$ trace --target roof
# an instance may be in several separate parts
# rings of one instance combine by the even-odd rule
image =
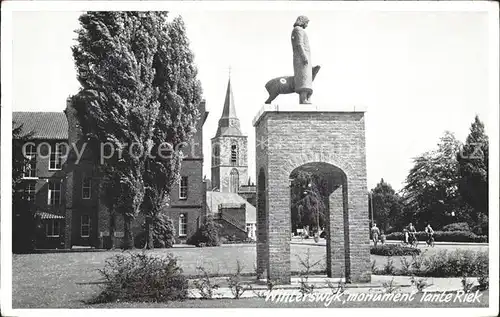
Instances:
[[[23,132],[26,134],[31,132],[35,132],[31,139],[43,139],[68,140],[68,122],[65,113],[61,112],[13,112],[12,120],[14,121],[16,127],[21,124],[23,125]]]
[[[65,217],[64,216],[52,214],[47,212],[37,212],[36,215],[40,217],[42,220],[53,219],[65,219]]]
[[[256,208],[247,201],[242,197],[235,193],[215,192],[211,191],[207,191],[207,196],[206,194],[208,212],[214,213],[218,213],[218,206],[221,204],[239,205],[244,204],[246,205],[246,223],[256,223]]]
[[[219,121],[218,129],[216,133],[216,137],[223,136],[241,136],[240,123],[236,113],[234,99],[231,86],[231,81],[229,78],[228,82],[225,99],[223,110],[221,117]]]

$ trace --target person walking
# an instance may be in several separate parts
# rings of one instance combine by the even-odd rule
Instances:
[[[372,237],[374,243],[375,248],[377,245],[380,233],[380,231],[376,224],[377,223],[374,223],[371,229]]]

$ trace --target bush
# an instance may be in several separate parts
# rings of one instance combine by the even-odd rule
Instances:
[[[420,254],[421,250],[417,248],[409,247],[402,246],[394,244],[386,244],[384,245],[379,245],[376,247],[371,247],[370,252],[370,254],[386,256],[395,256],[416,255]]]
[[[233,274],[227,278],[228,285],[235,299],[239,299],[241,296],[246,290],[243,284],[242,279],[242,274],[243,268],[238,260],[237,261],[237,270],[235,274]]]
[[[203,224],[192,237],[188,239],[187,243],[201,247],[208,246],[219,246],[221,243],[219,235],[219,231],[222,226],[214,220],[212,216],[207,216]]]
[[[488,236],[479,236],[469,231],[435,231],[434,235],[434,239],[437,243],[438,241],[445,242],[488,242]],[[388,234],[386,238],[389,240],[394,240],[403,241],[403,232],[393,232],[395,233]],[[427,234],[424,232],[417,232],[416,236],[419,241],[423,241],[427,240]]]
[[[186,277],[181,274],[182,270],[177,264],[177,259],[170,254],[165,258],[157,257],[143,253],[123,253],[114,256],[106,260],[105,267],[99,271],[104,280],[104,287],[98,296],[91,300],[91,303],[100,303],[121,301],[144,302],[164,302],[178,300],[184,300],[188,295],[188,281]]]
[[[425,251],[418,255],[413,253],[411,263],[404,257],[401,258],[401,269],[395,269],[392,262],[391,257],[387,257],[387,262],[382,269],[375,268],[375,262],[372,262],[372,274],[398,275],[432,277],[462,277],[466,276],[473,277],[477,277],[479,283],[483,288],[488,286],[488,271],[489,265],[488,252],[484,251],[457,250],[453,252],[447,252],[447,250],[442,250],[436,253],[426,257]]]
[[[475,234],[479,235],[483,235],[488,236],[488,232],[489,228],[488,227],[489,225],[488,216],[485,215],[481,213],[478,216],[478,223],[472,230]]]
[[[462,250],[458,249],[453,252],[447,252],[447,250],[442,250],[424,259],[424,269],[421,271],[423,275],[437,277],[452,277],[475,276],[480,276],[488,273],[489,261],[487,252],[483,251],[478,251],[476,252],[468,250]]]
[[[478,286],[479,290],[483,291],[488,289],[489,287],[489,278],[487,274],[482,274],[477,278],[478,284]]]
[[[443,231],[447,232],[454,231],[466,231],[470,232],[471,231],[469,225],[465,222],[461,222],[457,223],[452,223],[443,227],[442,230]]]
[[[170,248],[174,245],[175,239],[175,230],[173,222],[170,218],[163,214],[159,214],[159,215],[155,217],[153,225],[153,244],[154,248]],[[146,236],[145,223],[143,229],[134,239],[136,249],[137,248],[143,248],[146,243]]]
[[[194,286],[197,288],[200,293],[202,299],[212,299],[214,296],[214,290],[217,290],[219,287],[219,285],[215,283],[210,279],[210,275],[208,273],[203,267],[199,266],[198,268],[197,266],[198,271],[201,273],[202,277],[193,281]]]

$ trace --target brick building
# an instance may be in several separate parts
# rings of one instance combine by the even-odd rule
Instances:
[[[77,246],[84,246],[100,248],[106,247],[111,239],[115,239],[115,246],[120,246],[123,240],[123,221],[120,216],[116,218],[115,233],[110,237],[110,214],[100,200],[99,186],[100,177],[95,167],[95,158],[90,150],[83,146],[82,134],[72,106],[68,104],[65,112],[13,112],[13,120],[16,125],[22,124],[24,132],[33,132],[33,137],[26,143],[25,150],[30,161],[19,189],[25,191],[25,198],[38,217],[37,248],[71,248]],[[200,105],[201,118],[196,126],[197,130],[191,141],[194,146],[192,151],[186,151],[181,167],[181,182],[172,190],[170,206],[164,212],[173,220],[176,231],[176,243],[182,243],[194,234],[206,212],[206,191],[202,173],[203,157],[203,125],[208,115],[204,100]],[[135,236],[141,231],[144,220],[141,215],[134,220],[132,230]],[[82,154],[80,160],[76,154],[75,148]]]

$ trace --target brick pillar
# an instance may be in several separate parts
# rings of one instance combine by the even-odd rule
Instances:
[[[326,260],[327,264],[327,273],[328,277],[337,277],[335,278],[345,277],[346,262],[345,251],[346,246],[344,239],[345,236],[344,231],[344,190],[345,186],[340,185],[329,197],[329,214],[327,218],[326,224],[329,229],[327,232],[327,256]]]
[[[268,236],[267,238],[269,251],[268,266],[268,280],[275,280],[279,284],[291,284],[290,243],[291,231],[290,222],[291,218],[290,205],[290,190],[289,186],[288,175],[279,175],[280,169],[275,169],[271,168],[269,172],[270,176],[268,180],[268,210],[271,211],[267,213],[268,224]]]
[[[256,232],[257,238],[257,277],[260,279],[267,277],[268,258],[267,237],[267,218],[268,210],[267,206],[266,187],[266,180],[264,171],[260,171],[260,172],[257,176],[257,228]]]
[[[366,189],[366,179],[359,177],[354,179],[348,180],[349,184],[348,211],[344,221],[349,228],[348,236],[349,244],[348,254],[346,254],[350,269],[350,277],[351,282],[369,282],[371,278],[370,257],[369,225],[368,210],[368,199]]]

